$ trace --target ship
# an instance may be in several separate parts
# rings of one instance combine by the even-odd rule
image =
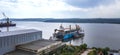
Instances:
[[[14,23],[11,22],[13,21],[10,21],[8,17],[3,13],[2,12],[3,16],[7,19],[4,19],[7,21],[3,22],[0,22],[0,27],[5,27],[16,26],[16,24]]]
[[[11,26],[16,26],[16,24],[14,23],[9,22],[8,24],[8,22],[2,23],[1,21],[0,26],[0,27],[4,27]]]
[[[52,37],[50,37],[50,39],[58,41],[62,41],[65,42],[76,39],[83,38],[84,36],[84,31],[79,25],[75,25],[76,27],[77,28],[72,28],[70,24],[69,27],[70,28],[64,28],[61,24],[59,28],[60,29],[55,29]]]

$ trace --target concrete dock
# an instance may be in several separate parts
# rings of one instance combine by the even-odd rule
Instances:
[[[43,55],[43,53],[46,54],[52,51],[57,49],[63,45],[61,41],[57,41],[49,40],[42,39],[42,31],[31,29],[27,29],[25,30],[20,30],[5,32],[0,32],[0,55]]]
[[[0,55],[3,55],[8,52],[14,51],[16,48],[15,47],[19,45],[29,43],[37,40],[41,40],[42,38],[42,31],[37,30],[33,29],[27,29],[23,30],[19,30],[6,32],[0,32]]]
[[[42,55],[44,51],[44,53],[49,53],[49,52],[58,48],[62,46],[63,45],[61,41],[45,40],[43,39],[35,41],[29,43],[16,46],[16,50],[5,54],[6,55]]]

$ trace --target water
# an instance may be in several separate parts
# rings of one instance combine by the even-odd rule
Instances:
[[[120,29],[120,24],[100,24],[96,23],[98,24],[94,23],[62,23],[64,27],[69,27],[69,25],[75,26],[73,25],[77,24],[80,25],[82,28],[83,30],[84,28],[85,36],[83,40],[83,42],[88,44],[88,47],[94,47],[92,46],[99,47],[110,47],[112,49],[120,49],[120,31],[119,27]],[[59,28],[59,25],[60,27],[61,23],[52,23],[38,22],[22,22],[20,21],[15,23],[17,23],[17,26],[15,27],[10,27],[10,31],[18,30],[27,29],[33,29],[42,30],[43,32],[43,38],[45,39],[49,39],[50,36],[52,36],[52,34],[54,31],[54,29]],[[72,41],[72,44],[79,45],[80,45],[81,40],[80,39]],[[0,30],[5,31],[6,31],[6,28],[0,28]]]

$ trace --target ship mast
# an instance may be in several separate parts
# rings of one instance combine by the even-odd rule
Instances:
[[[6,18],[7,30],[8,32],[9,30],[9,19],[5,14],[4,12],[2,13],[5,18]]]

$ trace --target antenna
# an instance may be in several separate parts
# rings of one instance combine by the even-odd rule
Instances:
[[[71,29],[71,25],[69,25],[69,28],[71,32],[72,27]]]

